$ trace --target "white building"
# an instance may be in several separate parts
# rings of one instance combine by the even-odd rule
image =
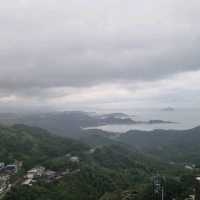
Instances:
[[[75,156],[72,156],[70,159],[70,161],[78,163],[79,161],[79,157]]]
[[[7,175],[3,175],[5,176],[0,176],[0,194],[6,190],[8,186],[9,182],[9,176]]]
[[[36,177],[40,177],[44,174],[45,168],[41,166],[33,168],[27,172],[27,177],[31,177],[30,178],[32,177],[35,178]]]
[[[32,186],[32,183],[35,182],[34,178],[40,177],[44,174],[45,170],[45,168],[41,166],[40,167],[36,167],[29,170],[26,175],[25,178],[27,179],[21,184],[24,185]]]

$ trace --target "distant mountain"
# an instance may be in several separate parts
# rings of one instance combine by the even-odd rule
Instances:
[[[199,158],[200,150],[200,127],[197,127],[189,130],[165,130],[143,131],[138,131],[136,130],[128,132],[119,136],[118,141],[119,141],[139,150],[140,151],[154,155],[169,161],[172,160],[176,162],[193,162],[200,165],[200,156]]]
[[[126,114],[122,113],[111,113],[109,114],[103,114],[99,116],[102,118],[122,118],[120,119],[125,118],[130,118],[130,116]]]
[[[147,121],[147,123],[152,124],[160,124],[165,123],[163,124],[168,124],[177,123],[175,122],[170,121],[158,120],[151,120]]]
[[[13,124],[25,124],[31,126],[39,127],[47,130],[55,134],[73,138],[79,138],[84,134],[82,129],[90,127],[96,127],[106,125],[127,125],[143,123],[145,124],[160,123],[171,123],[173,122],[158,120],[142,121],[138,121],[134,120],[128,115],[121,113],[99,114],[95,113],[91,113],[79,111],[67,111],[63,112],[57,112],[33,114],[19,114],[5,113],[7,114],[0,113],[0,124],[12,125]]]

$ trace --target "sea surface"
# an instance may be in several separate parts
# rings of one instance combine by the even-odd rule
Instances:
[[[136,109],[138,110],[123,112],[130,115],[132,119],[137,121],[160,120],[176,122],[177,123],[165,124],[143,124],[123,125],[109,125],[96,127],[92,127],[94,128],[103,129],[101,130],[116,132],[126,132],[130,130],[145,130],[164,129],[166,130],[171,129],[182,130],[189,129],[193,128],[197,126],[200,126],[200,109],[176,109],[173,111],[165,111],[157,109],[147,109],[149,110],[141,109]]]

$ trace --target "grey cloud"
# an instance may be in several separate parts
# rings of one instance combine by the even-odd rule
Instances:
[[[158,0],[151,1],[147,0],[143,0],[139,2],[134,0],[127,0],[123,1],[119,0],[100,1],[64,0],[59,1],[51,0],[46,0],[42,1],[36,0],[17,0],[14,2],[9,0],[1,3],[0,14],[1,31],[0,36],[0,92],[2,97],[11,94],[26,96],[50,97],[58,95],[57,92],[52,92],[52,88],[61,87],[70,87],[74,88],[85,87],[89,87],[104,83],[148,81],[153,81],[165,78],[180,72],[196,70],[200,70],[200,57],[198,56],[200,39],[200,29],[198,25],[198,19],[200,15],[197,9],[200,5],[200,3],[194,0],[183,3],[179,0],[162,1]]]

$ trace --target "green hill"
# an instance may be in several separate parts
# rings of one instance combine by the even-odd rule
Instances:
[[[56,181],[48,183],[42,179],[33,184],[33,186],[23,186],[20,182],[9,191],[4,198],[4,200],[81,200],[120,200],[134,195],[134,199],[142,200],[151,199],[152,191],[152,178],[155,174],[159,173],[167,177],[171,177],[175,184],[182,187],[183,183],[187,183],[181,176],[185,174],[186,170],[168,164],[159,160],[128,148],[118,143],[108,142],[106,146],[93,143],[91,147],[80,142],[65,138],[52,135],[43,129],[21,125],[17,125],[10,127],[0,127],[0,161],[11,162],[16,159],[24,162],[24,171],[38,165],[43,165],[49,169],[59,171],[71,167],[67,159],[67,154],[79,156],[80,160],[70,173],[66,174],[60,179]],[[184,184],[183,190],[179,187],[174,191],[175,197],[180,196],[190,190],[191,187],[188,184]]]
[[[198,165],[200,164],[200,156],[199,158],[200,150],[200,127],[198,127],[188,130],[165,130],[143,131],[130,131],[125,134],[122,134],[117,140],[141,152],[150,154],[167,161],[191,163]]]
[[[51,134],[47,131],[39,128],[34,127],[30,127],[23,125],[15,125],[10,127],[0,126],[0,161],[8,162],[12,162],[15,160],[19,160],[24,162],[25,169],[31,167],[36,164],[46,161],[48,159],[64,155],[65,154],[74,152],[78,154],[88,149],[89,147],[81,143],[74,140],[69,139],[55,136]]]

